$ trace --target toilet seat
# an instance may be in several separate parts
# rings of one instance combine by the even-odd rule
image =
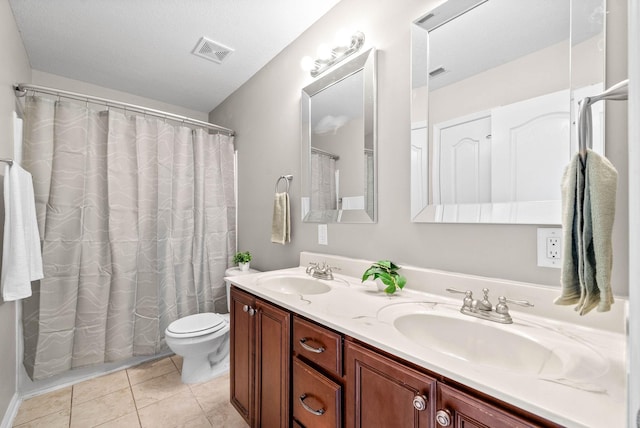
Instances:
[[[228,322],[221,316],[215,313],[199,313],[181,318],[171,323],[166,330],[166,335],[177,338],[185,338],[196,337],[214,333],[223,329],[228,326]]]

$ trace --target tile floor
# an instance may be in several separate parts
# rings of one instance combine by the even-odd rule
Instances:
[[[181,357],[172,356],[86,381],[46,394],[25,400],[22,404],[14,421],[14,428],[98,427],[107,428],[151,427],[155,428],[174,427],[200,428],[204,427],[247,428],[246,423],[229,403],[229,373],[205,383],[190,385],[183,384],[180,379]]]

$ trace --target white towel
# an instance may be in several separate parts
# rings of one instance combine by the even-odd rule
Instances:
[[[576,309],[582,316],[597,307],[598,312],[608,311],[614,301],[611,289],[612,249],[612,234],[615,211],[617,172],[609,161],[591,150],[587,150],[586,165],[582,167],[580,158],[576,155],[565,172],[562,188],[563,204],[563,265],[561,275],[562,295],[555,300],[555,304],[577,304]]]
[[[15,163],[5,167],[4,182],[4,203],[5,213],[1,283],[4,302],[25,298],[31,296],[31,282],[43,278],[42,259],[39,234],[36,216],[34,195],[31,175]]]
[[[284,244],[290,242],[290,209],[289,196],[287,192],[276,193],[274,199],[271,242],[275,243]]]

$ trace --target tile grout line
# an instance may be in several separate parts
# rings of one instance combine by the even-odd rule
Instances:
[[[71,428],[71,424],[73,412],[73,398],[75,385],[72,385],[71,388],[70,400],[69,405],[69,414],[68,427]]]
[[[129,388],[134,404],[135,411],[139,426],[142,427],[142,423],[140,417],[139,411],[134,393],[133,392],[131,377],[130,377],[128,368],[125,370],[129,386]]]

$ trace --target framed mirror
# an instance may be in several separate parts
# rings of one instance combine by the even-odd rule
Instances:
[[[577,138],[574,125],[578,101],[585,97],[603,92],[605,0],[544,0],[528,1],[498,0],[458,0],[446,2],[412,23],[411,177],[411,218],[416,222],[527,224],[561,224],[560,182],[564,169],[577,149]],[[594,150],[604,153],[602,106],[594,106]]]
[[[302,217],[304,222],[327,223],[376,223],[377,202],[376,141],[376,52],[371,48],[319,78],[302,90],[301,102],[302,158]]]

